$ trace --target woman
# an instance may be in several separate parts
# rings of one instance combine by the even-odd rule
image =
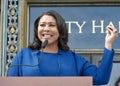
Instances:
[[[112,62],[114,54],[114,50],[112,49],[112,45],[113,41],[117,38],[118,35],[114,32],[114,27],[110,26],[107,27],[107,34],[105,40],[105,45],[103,57],[101,64],[99,67],[95,67],[97,66],[91,64],[87,61],[81,56],[76,54],[73,52],[69,50],[69,46],[67,45],[68,41],[68,33],[66,24],[64,20],[57,12],[51,10],[44,13],[36,19],[35,23],[34,24],[34,40],[32,44],[27,47],[29,48],[23,48],[17,55],[12,62],[12,64],[9,70],[8,71],[8,76],[92,76],[93,78],[93,84],[104,84],[108,83],[110,77],[112,66]],[[43,49],[42,45],[44,42],[45,41],[47,45]],[[44,40],[48,40],[48,44],[46,41]]]

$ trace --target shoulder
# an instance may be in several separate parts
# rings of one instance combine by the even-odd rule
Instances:
[[[61,51],[62,55],[70,56],[80,59],[84,58],[81,56],[81,55],[74,52],[70,50],[71,51],[67,51],[61,50],[60,53]]]
[[[80,63],[82,62],[83,63],[87,61],[82,55],[72,51],[69,51],[69,53],[71,53],[74,57],[75,60]]]
[[[24,53],[29,52],[36,52],[38,50],[31,50],[30,48],[24,47],[26,48],[23,48],[19,51],[23,53],[26,52]]]
[[[18,53],[18,55],[22,56],[25,55],[30,55],[40,51],[36,50],[32,50],[28,48],[24,47],[26,48],[22,48]]]
[[[73,58],[79,68],[83,66],[82,65],[86,64],[87,62],[89,65],[89,62],[81,55],[77,53],[72,51],[67,51],[69,52],[65,52],[67,53],[66,56],[67,57],[69,58],[72,57],[72,60]]]

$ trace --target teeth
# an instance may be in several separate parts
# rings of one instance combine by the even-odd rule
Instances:
[[[42,36],[46,38],[50,38],[52,36],[48,34],[42,34]]]

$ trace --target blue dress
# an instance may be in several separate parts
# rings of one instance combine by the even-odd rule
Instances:
[[[11,65],[8,71],[8,76],[92,76],[93,78],[93,84],[100,85],[100,84],[104,84],[108,83],[108,82],[110,78],[112,67],[112,63],[114,54],[114,50],[109,50],[105,48],[104,47],[104,52],[102,60],[101,65],[98,67],[94,65],[89,63],[86,59],[79,55],[78,55],[71,51],[66,51],[68,52],[59,49],[58,52],[59,53],[51,53],[41,52],[38,50],[31,50],[28,48],[23,48],[16,56],[13,60]]]

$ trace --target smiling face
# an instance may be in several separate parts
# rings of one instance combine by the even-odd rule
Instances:
[[[56,44],[57,45],[58,44],[58,40],[59,34],[56,21],[55,18],[49,15],[43,15],[39,21],[38,28],[38,38],[43,42],[46,40],[48,40],[48,44]]]

